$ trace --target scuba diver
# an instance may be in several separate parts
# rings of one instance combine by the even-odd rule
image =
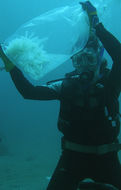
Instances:
[[[24,99],[41,100],[60,100],[60,111],[58,121],[58,128],[63,135],[61,143],[62,145],[62,154],[52,177],[48,185],[47,190],[77,190],[80,182],[87,178],[89,178],[95,181],[95,183],[108,184],[115,186],[110,188],[115,189],[117,188],[121,190],[121,167],[118,156],[118,152],[121,148],[121,146],[118,141],[118,137],[120,128],[119,115],[119,104],[118,99],[121,89],[121,44],[111,33],[104,28],[103,24],[99,22],[96,9],[88,0],[84,3],[80,3],[89,16],[90,28],[90,37],[84,49],[71,57],[75,70],[71,73],[66,74],[66,79],[40,86],[34,86],[26,79],[22,73],[7,57],[0,46],[0,56],[4,63],[6,71],[10,73],[12,79],[17,89]],[[113,61],[112,67],[110,70],[106,68],[107,65],[106,61],[102,59],[103,51],[103,46],[107,51]]]

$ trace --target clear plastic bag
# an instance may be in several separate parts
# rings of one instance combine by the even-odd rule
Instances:
[[[29,77],[33,80],[37,81],[51,71],[63,63],[67,60],[74,54],[82,49],[85,45],[88,39],[89,33],[89,22],[87,14],[83,11],[81,5],[77,4],[79,5],[61,7],[50,11],[35,18],[26,23],[19,28],[10,38],[5,41],[5,47],[4,49],[6,54],[13,62],[17,66],[24,72],[25,76]]]

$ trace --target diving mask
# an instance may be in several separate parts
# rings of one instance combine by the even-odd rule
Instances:
[[[93,49],[91,48],[92,49],[85,48],[84,50],[78,53],[72,57],[72,60],[74,68],[77,70],[78,74],[83,73],[81,72],[86,72],[91,71],[95,72],[97,68],[97,55]]]

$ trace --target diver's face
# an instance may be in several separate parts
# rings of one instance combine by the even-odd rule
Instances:
[[[73,65],[76,70],[78,74],[80,74],[84,72],[88,72],[91,71],[95,72],[97,68],[97,55],[93,49],[92,48],[88,49],[90,48],[86,48],[81,52],[80,52],[72,57],[72,61]]]

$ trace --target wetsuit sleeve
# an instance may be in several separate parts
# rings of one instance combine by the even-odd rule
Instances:
[[[10,73],[12,79],[16,87],[19,92],[24,98],[24,99],[41,100],[55,100],[59,99],[59,88],[61,88],[61,84],[59,85],[47,85],[37,86],[33,86],[24,76],[20,70],[16,67],[14,67],[14,68]]]
[[[120,63],[121,59],[121,45],[119,41],[108,31],[106,30],[102,24],[103,23],[99,23],[96,28],[96,33],[100,40],[104,46],[104,47],[107,51],[111,57],[114,62],[118,64],[119,61]]]
[[[120,93],[121,89],[121,45],[119,41],[108,31],[107,31],[101,23],[99,23],[96,27],[96,33],[102,43],[104,47],[107,51],[111,57],[113,61],[113,63],[111,71],[109,77],[108,84],[109,88],[113,91],[111,92],[115,91],[115,95],[118,97]]]

